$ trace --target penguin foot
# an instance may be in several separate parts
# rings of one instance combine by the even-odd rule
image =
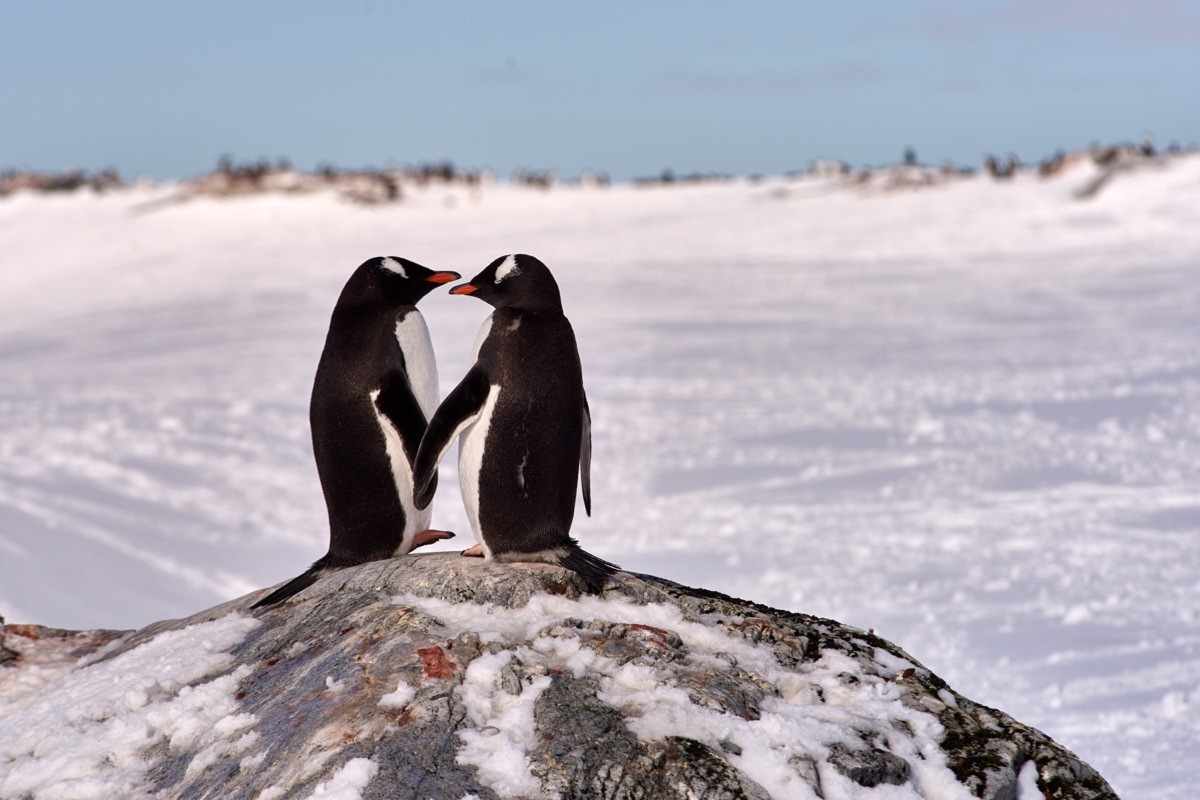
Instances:
[[[419,532],[415,535],[412,550],[441,540],[451,539],[455,537],[454,533],[449,531],[435,530],[431,529],[425,531]]]
[[[481,544],[476,544],[462,551],[460,555],[467,557],[484,557],[484,555]]]

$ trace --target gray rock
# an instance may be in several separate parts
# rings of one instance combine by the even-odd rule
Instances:
[[[14,661],[17,657],[17,653],[6,646],[7,638],[7,629],[4,617],[0,614],[0,665],[4,665],[7,662]]]
[[[874,748],[852,749],[836,744],[831,750],[830,762],[840,772],[859,785],[870,788],[882,784],[901,785],[907,782],[910,776],[910,768],[907,761],[887,751]]]
[[[237,673],[236,714],[249,715],[250,735],[202,749],[151,736],[140,758],[148,791],[165,798],[304,798],[355,759],[369,759],[374,773],[360,790],[362,797],[458,800],[465,797],[628,798],[781,798],[846,794],[850,784],[906,787],[919,798],[918,773],[936,768],[983,799],[1013,800],[1020,772],[1032,761],[1045,797],[1090,800],[1117,797],[1101,776],[1049,737],[958,694],[898,647],[863,631],[643,575],[620,573],[599,598],[588,596],[572,572],[548,565],[495,563],[434,552],[368,564],[330,575],[281,606],[248,612],[260,591],[185,619],[160,622],[77,652],[76,672],[98,665],[130,663],[157,636],[235,614],[257,618],[220,670],[195,683]],[[0,672],[23,668],[20,647]]]
[[[608,798],[634,797],[638,788],[653,780],[654,764],[646,755],[636,736],[628,729],[620,712],[599,699],[597,681],[592,675],[576,679],[567,673],[551,676],[551,683],[537,698],[534,709],[535,727],[538,743],[532,755],[532,771],[541,781],[543,795],[550,797],[573,798]]]
[[[114,641],[129,635],[130,631],[112,630],[94,630],[80,631],[59,629],[35,624],[6,624],[4,617],[0,615],[0,667],[19,667],[30,658],[27,654],[38,653],[39,660],[51,662],[76,662],[95,653]]]

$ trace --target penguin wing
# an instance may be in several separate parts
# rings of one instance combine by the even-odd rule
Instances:
[[[591,423],[590,410],[584,394],[582,408],[582,426],[580,460],[581,485],[585,511],[589,517],[591,513],[590,472],[591,446]]]
[[[418,509],[428,508],[436,488],[437,467],[456,436],[466,427],[477,419],[485,404],[491,387],[486,372],[477,365],[471,368],[460,382],[441,403],[435,412],[421,441],[414,468],[414,500]]]
[[[378,411],[388,418],[399,434],[404,451],[410,465],[415,464],[419,446],[427,427],[427,420],[413,392],[411,384],[405,371],[400,369],[391,369],[384,375],[380,391],[375,401]]]

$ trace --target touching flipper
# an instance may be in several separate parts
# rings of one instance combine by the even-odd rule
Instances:
[[[401,369],[391,369],[383,376],[381,388],[374,402],[378,412],[384,416],[398,432],[401,445],[410,470],[415,469],[415,465],[419,444],[427,428],[427,420],[416,397],[406,372]],[[430,489],[431,493],[436,491],[437,477],[435,473]]]
[[[376,407],[391,423],[400,435],[401,442],[410,465],[415,463],[418,447],[427,427],[427,420],[414,394],[407,374],[401,369],[391,369],[383,376],[381,389],[375,400]]]
[[[443,401],[434,414],[421,441],[414,468],[414,502],[418,509],[426,509],[432,500],[436,486],[437,466],[455,438],[466,427],[477,419],[486,401],[490,387],[486,374],[479,367],[473,367]]]

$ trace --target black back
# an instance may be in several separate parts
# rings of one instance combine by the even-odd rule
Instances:
[[[479,490],[480,525],[486,533],[488,546],[497,554],[507,551],[531,552],[563,546],[574,516],[583,427],[584,395],[581,367],[573,330],[560,309],[532,310],[504,307],[493,312],[491,330],[480,351],[477,364],[484,370],[490,384],[500,386],[484,449]]]
[[[298,592],[326,571],[393,556],[401,543],[408,520],[398,492],[377,409],[396,427],[410,465],[415,458],[427,421],[409,383],[408,366],[396,336],[397,323],[416,312],[416,303],[439,284],[458,277],[457,273],[437,273],[411,261],[395,257],[375,257],[361,264],[346,282],[334,309],[313,384],[309,415],[315,461],[327,508],[330,534],[329,550],[309,570],[255,605],[270,605]]]
[[[504,561],[549,561],[577,572],[592,591],[600,591],[606,579],[619,568],[582,550],[569,535],[574,513],[577,476],[582,475],[585,507],[590,514],[590,419],[574,332],[562,310],[558,285],[544,264],[529,255],[515,255],[498,258],[466,284],[452,288],[451,294],[472,294],[495,307],[473,366],[437,408],[420,447],[416,463],[414,500],[420,509],[431,502],[437,466],[456,434],[487,419],[487,435],[480,454],[478,494],[479,534],[493,558]],[[496,402],[488,416],[488,399],[498,390]],[[472,428],[469,447],[475,449],[478,432]]]
[[[438,285],[425,279],[434,272],[405,259],[376,257],[363,263],[346,283],[333,312],[326,341],[316,373],[310,405],[310,422],[315,458],[329,516],[331,560],[357,563],[391,556],[400,542],[406,522],[371,393],[379,391],[379,403],[397,406],[390,417],[396,424],[411,462],[427,422],[408,385],[407,366],[395,335],[397,322],[416,311],[416,302]],[[387,266],[388,261],[402,265],[404,275]]]

